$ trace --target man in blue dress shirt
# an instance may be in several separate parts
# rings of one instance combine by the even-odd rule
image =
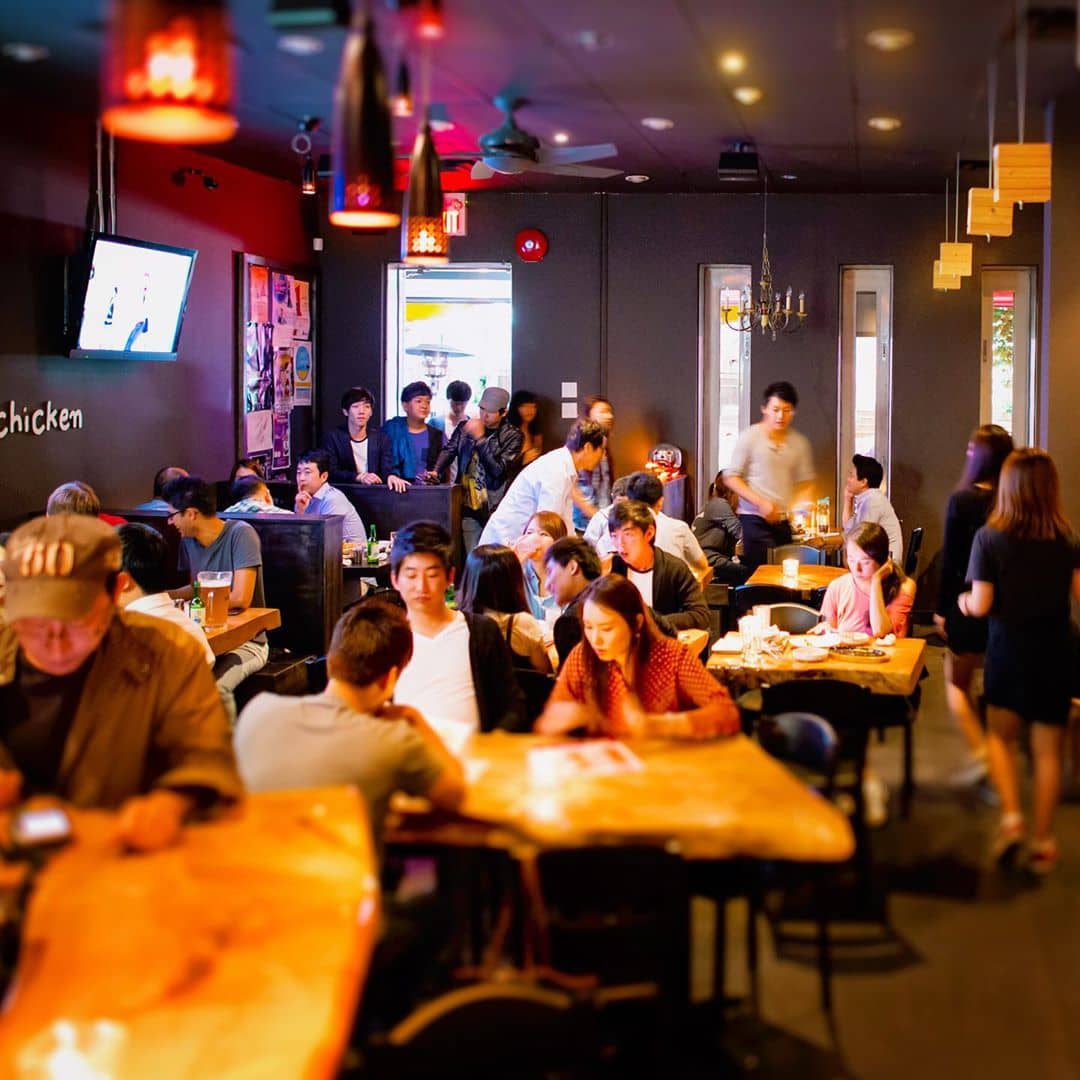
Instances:
[[[365,527],[352,503],[345,494],[329,483],[330,457],[327,451],[319,449],[310,451],[298,460],[296,474],[298,491],[294,505],[297,514],[340,515],[343,519],[342,536],[344,541],[362,542],[366,539]]]

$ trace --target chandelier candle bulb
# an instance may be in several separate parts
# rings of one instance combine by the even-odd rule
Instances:
[[[791,286],[789,286],[786,291],[784,308],[785,314],[791,315],[792,311],[792,300],[793,290]]]

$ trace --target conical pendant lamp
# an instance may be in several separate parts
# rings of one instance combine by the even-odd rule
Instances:
[[[118,0],[113,7],[104,72],[102,125],[114,135],[145,141],[187,144],[222,142],[232,137],[238,124],[231,110],[232,87],[231,32],[224,0]]]
[[[402,217],[393,209],[394,179],[390,111],[385,74],[375,38],[373,20],[358,8],[346,38],[338,81],[335,91],[332,142],[332,176],[329,221],[335,225],[355,229],[382,230],[397,227]]]
[[[405,198],[402,231],[402,260],[411,265],[432,266],[446,264],[449,260],[449,241],[446,233],[443,215],[443,196],[438,158],[428,116],[417,134],[410,166],[408,188]]]

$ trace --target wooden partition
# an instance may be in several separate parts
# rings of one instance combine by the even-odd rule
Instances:
[[[379,539],[388,539],[391,533],[411,523],[422,520],[435,522],[446,528],[453,540],[456,564],[460,570],[462,562],[460,538],[461,510],[461,489],[459,485],[413,485],[405,493],[395,493],[384,485],[334,484],[351,500],[367,530],[374,524]],[[296,492],[294,484],[272,482],[268,485],[275,503],[282,508],[291,509]],[[228,492],[219,492],[219,499]],[[219,502],[223,507],[229,503]]]
[[[268,634],[271,646],[287,649],[295,655],[323,655],[328,647],[333,628],[342,611],[342,565],[341,560],[342,524],[341,517],[229,514],[225,517],[249,522],[259,535],[262,550],[264,591],[267,606],[281,609],[282,625]],[[168,515],[165,511],[117,510],[110,511],[131,521],[148,524],[162,534],[168,547],[167,566],[169,589],[187,584],[187,578],[177,569],[180,537],[176,529],[168,524]]]

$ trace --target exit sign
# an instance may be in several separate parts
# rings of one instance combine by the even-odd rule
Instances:
[[[467,235],[467,195],[463,193],[443,193],[443,209],[444,227],[448,236],[458,237]]]

